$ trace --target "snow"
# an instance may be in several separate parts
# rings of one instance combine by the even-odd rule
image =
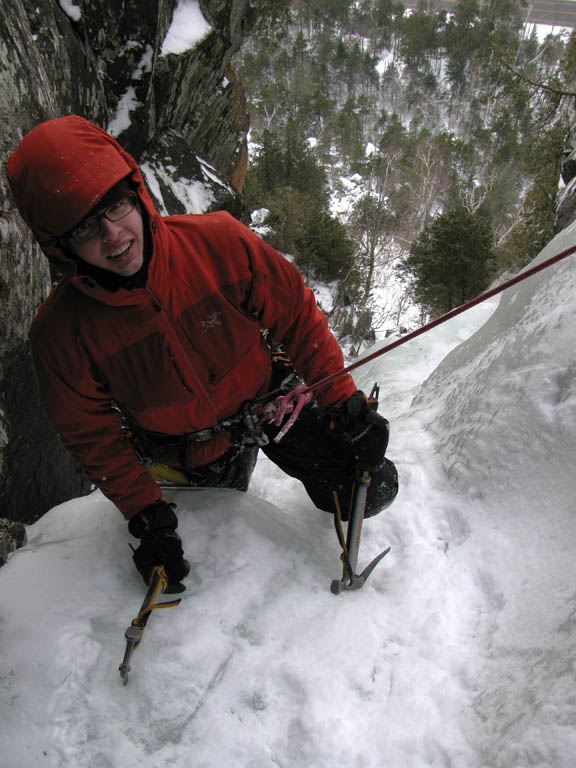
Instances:
[[[180,54],[192,48],[204,39],[211,31],[211,26],[205,18],[196,0],[179,0],[173,15],[171,25],[162,46],[161,55],[174,54]]]
[[[336,180],[331,190],[330,209],[331,214],[337,217],[346,218],[351,212],[355,204],[367,194],[366,181],[357,173],[350,176],[339,176]]]
[[[222,187],[230,194],[233,195],[234,191],[233,187],[225,183],[219,175],[215,167],[199,156],[197,156],[198,161],[199,161],[204,179],[210,184]],[[207,210],[204,207],[202,211]]]
[[[137,97],[134,86],[130,85],[119,99],[116,109],[116,114],[109,124],[107,130],[112,136],[117,137],[124,131],[130,127],[132,121],[131,114],[141,104]],[[147,45],[143,54],[135,70],[132,74],[132,80],[141,80],[144,73],[150,72],[152,67],[153,51],[150,45]],[[133,45],[129,42],[125,48],[126,51]]]
[[[178,503],[181,533],[193,567],[181,606],[153,613],[140,646],[135,652],[128,686],[122,687],[118,670],[125,649],[124,633],[146,592],[131,562],[126,524],[100,492],[59,505],[28,529],[29,544],[12,555],[0,572],[0,731],[2,767],[91,768],[221,768],[332,768],[338,764],[357,768],[572,768],[576,749],[575,641],[576,637],[576,481],[572,470],[576,445],[576,368],[573,352],[576,329],[576,272],[573,256],[506,292],[500,299],[479,306],[357,370],[357,383],[366,390],[378,379],[382,388],[381,411],[392,421],[389,454],[400,470],[401,493],[391,508],[365,523],[358,567],[362,568],[388,544],[393,548],[361,591],[332,596],[328,585],[341,574],[339,550],[330,517],[313,509],[300,485],[261,458],[248,494],[225,490],[172,491],[167,497]],[[543,259],[574,244],[575,225],[559,234],[538,258]]]
[[[141,162],[140,167],[147,184],[158,202],[158,209],[162,215],[169,215],[164,201],[159,180],[169,189],[182,205],[187,213],[195,214],[205,212],[214,201],[214,194],[209,186],[198,180],[190,180],[183,177],[175,178],[176,169],[171,166],[166,166],[151,162]],[[202,173],[205,177],[216,181],[222,186],[222,182],[211,174],[207,165],[201,160]]]
[[[338,281],[334,281],[328,284],[314,279],[308,279],[308,285],[314,292],[317,305],[321,308],[324,313],[329,314],[333,309],[336,301],[338,290]]]
[[[269,215],[269,209],[265,208],[260,208],[251,212],[251,217],[250,228],[261,237],[265,239],[272,232],[271,227],[264,223]]]
[[[378,61],[375,67],[379,75],[383,76],[391,64],[395,65],[396,64],[393,50],[388,52],[384,53]]]
[[[529,13],[528,18],[525,28],[526,37],[529,37],[535,31],[539,43],[543,43],[549,35],[563,35],[568,38],[572,32],[572,29],[568,27],[563,27],[554,25],[536,24],[529,21]]]
[[[59,0],[59,4],[61,8],[68,17],[73,21],[78,22],[81,17],[81,8],[72,1],[74,0]]]
[[[114,137],[118,137],[121,133],[129,128],[132,121],[131,114],[141,103],[137,98],[134,86],[129,86],[119,100],[116,109],[116,113],[114,117],[109,123],[107,127],[107,132]]]

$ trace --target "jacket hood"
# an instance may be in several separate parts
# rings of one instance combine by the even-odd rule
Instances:
[[[145,188],[143,178],[135,160],[105,131],[79,116],[71,115],[41,123],[26,134],[7,162],[6,172],[18,209],[46,255],[65,274],[76,273],[76,262],[57,244],[56,239],[77,225],[110,189],[123,178],[129,177],[151,222],[159,217]]]

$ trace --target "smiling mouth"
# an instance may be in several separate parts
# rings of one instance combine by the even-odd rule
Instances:
[[[115,253],[111,254],[106,257],[109,260],[114,261],[120,259],[127,254],[132,245],[132,241],[120,250]]]

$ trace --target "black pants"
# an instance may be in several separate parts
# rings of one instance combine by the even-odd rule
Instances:
[[[352,492],[356,477],[356,465],[349,446],[336,434],[325,428],[312,407],[305,407],[290,430],[279,443],[274,443],[273,439],[279,428],[267,425],[264,430],[271,441],[262,449],[266,456],[286,473],[302,482],[316,507],[329,512],[335,512],[334,491],[337,492],[343,520],[347,519]],[[233,448],[215,462],[209,465],[189,470],[191,484],[208,487],[226,487],[247,490],[257,457],[258,448],[246,448],[240,452]],[[365,512],[365,518],[377,514],[391,504],[398,492],[398,476],[394,464],[384,457],[378,467],[371,472],[372,481],[368,490]]]

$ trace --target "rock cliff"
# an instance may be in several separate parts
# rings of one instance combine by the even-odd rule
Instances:
[[[244,96],[231,65],[232,55],[237,51],[250,24],[249,0],[204,0],[199,4],[207,27],[204,36],[188,50],[178,54],[162,51],[177,5],[175,0],[15,0],[4,4],[0,22],[0,118],[3,128],[0,143],[2,170],[8,156],[25,133],[41,121],[65,114],[77,113],[108,129],[143,164],[152,193],[164,213],[196,212],[225,207],[240,217],[242,213],[239,195],[246,167],[246,136],[249,124]],[[46,422],[27,345],[27,330],[38,306],[50,290],[54,275],[17,215],[3,171],[0,177],[0,325],[0,517],[31,523],[55,504],[86,491],[84,478]],[[202,186],[201,202],[188,191],[194,184]]]
[[[560,231],[571,224],[576,217],[576,124],[572,124],[565,149],[561,175],[563,187],[559,191],[556,201],[556,210],[557,216],[555,226],[556,232]]]

